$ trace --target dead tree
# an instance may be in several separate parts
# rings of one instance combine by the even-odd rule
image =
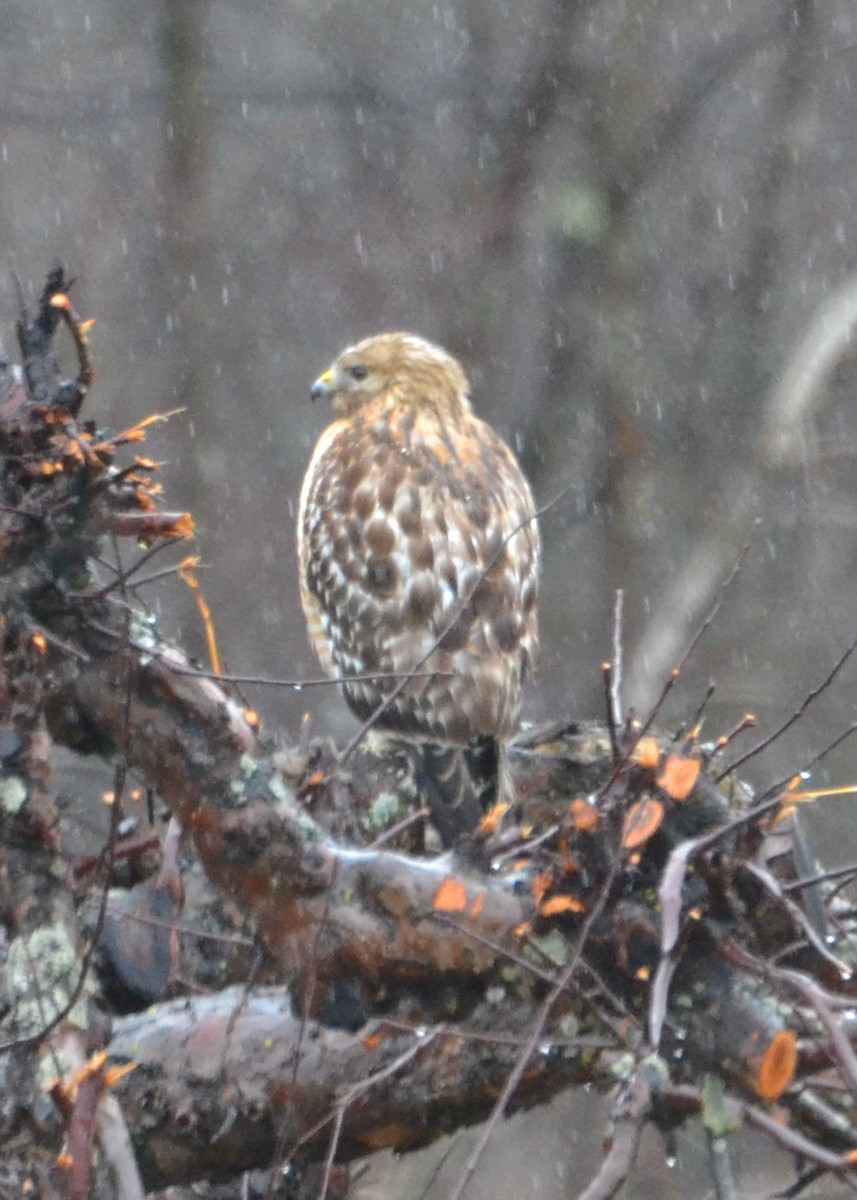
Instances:
[[[370,737],[344,755],[323,744],[283,748],[261,732],[234,684],[200,670],[164,638],[135,591],[157,549],[190,533],[190,517],[159,509],[152,462],[132,452],[150,421],[116,435],[81,414],[92,378],[85,328],[71,308],[63,268],[55,267],[32,317],[23,312],[18,330],[22,366],[0,365],[0,877],[5,944],[0,1143],[19,1180],[38,1195],[139,1194],[145,1189],[188,1180],[223,1180],[254,1167],[288,1160],[295,1174],[321,1163],[323,1192],[337,1164],[385,1147],[408,1151],[453,1130],[586,1082],[615,1095],[612,1147],[585,1196],[610,1196],[631,1170],[641,1128],[650,1120],[665,1130],[698,1115],[716,1146],[743,1123],[763,1129],[801,1164],[797,1184],[826,1171],[855,1183],[854,914],[841,889],[807,866],[788,811],[797,794],[786,785],[755,797],[736,775],[733,737],[702,745],[695,724],[668,739],[640,722],[556,726],[520,736],[511,753],[518,802],[513,812],[493,812],[449,848],[434,844],[406,757]],[[62,844],[49,773],[53,743],[106,759],[116,770],[111,835],[97,860],[72,863]],[[186,900],[173,838],[162,849],[153,829],[123,842],[120,821],[130,773],[165,804],[193,847],[210,891]],[[130,567],[97,567],[106,539],[127,538],[150,548]],[[51,353],[54,337],[65,328],[78,348],[79,377],[64,383]],[[130,859],[139,865],[127,902],[107,898],[107,886]],[[124,986],[126,1015],[110,1017],[110,988]],[[218,965],[194,949],[203,919]],[[180,990],[206,965],[204,999]]]

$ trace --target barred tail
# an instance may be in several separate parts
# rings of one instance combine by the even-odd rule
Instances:
[[[460,839],[475,831],[484,813],[496,803],[505,789],[505,767],[503,749],[495,738],[484,736],[465,746],[433,743],[423,743],[412,745],[416,784],[431,813],[431,819],[445,846],[452,846]]]

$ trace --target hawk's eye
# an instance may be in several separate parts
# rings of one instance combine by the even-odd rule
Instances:
[[[366,366],[361,364],[357,364],[349,368],[349,373],[353,379],[359,381],[365,379],[368,373],[368,370]]]

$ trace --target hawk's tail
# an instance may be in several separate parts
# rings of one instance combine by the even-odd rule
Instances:
[[[412,746],[417,786],[431,813],[431,819],[445,846],[453,846],[459,839],[475,832],[484,813],[505,796],[510,787],[503,748],[494,737],[484,736],[464,746],[425,742]]]

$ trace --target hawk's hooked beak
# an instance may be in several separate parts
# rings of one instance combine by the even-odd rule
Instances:
[[[332,367],[323,373],[315,382],[312,386],[310,393],[311,400],[315,400],[328,397],[334,392],[334,373]]]

